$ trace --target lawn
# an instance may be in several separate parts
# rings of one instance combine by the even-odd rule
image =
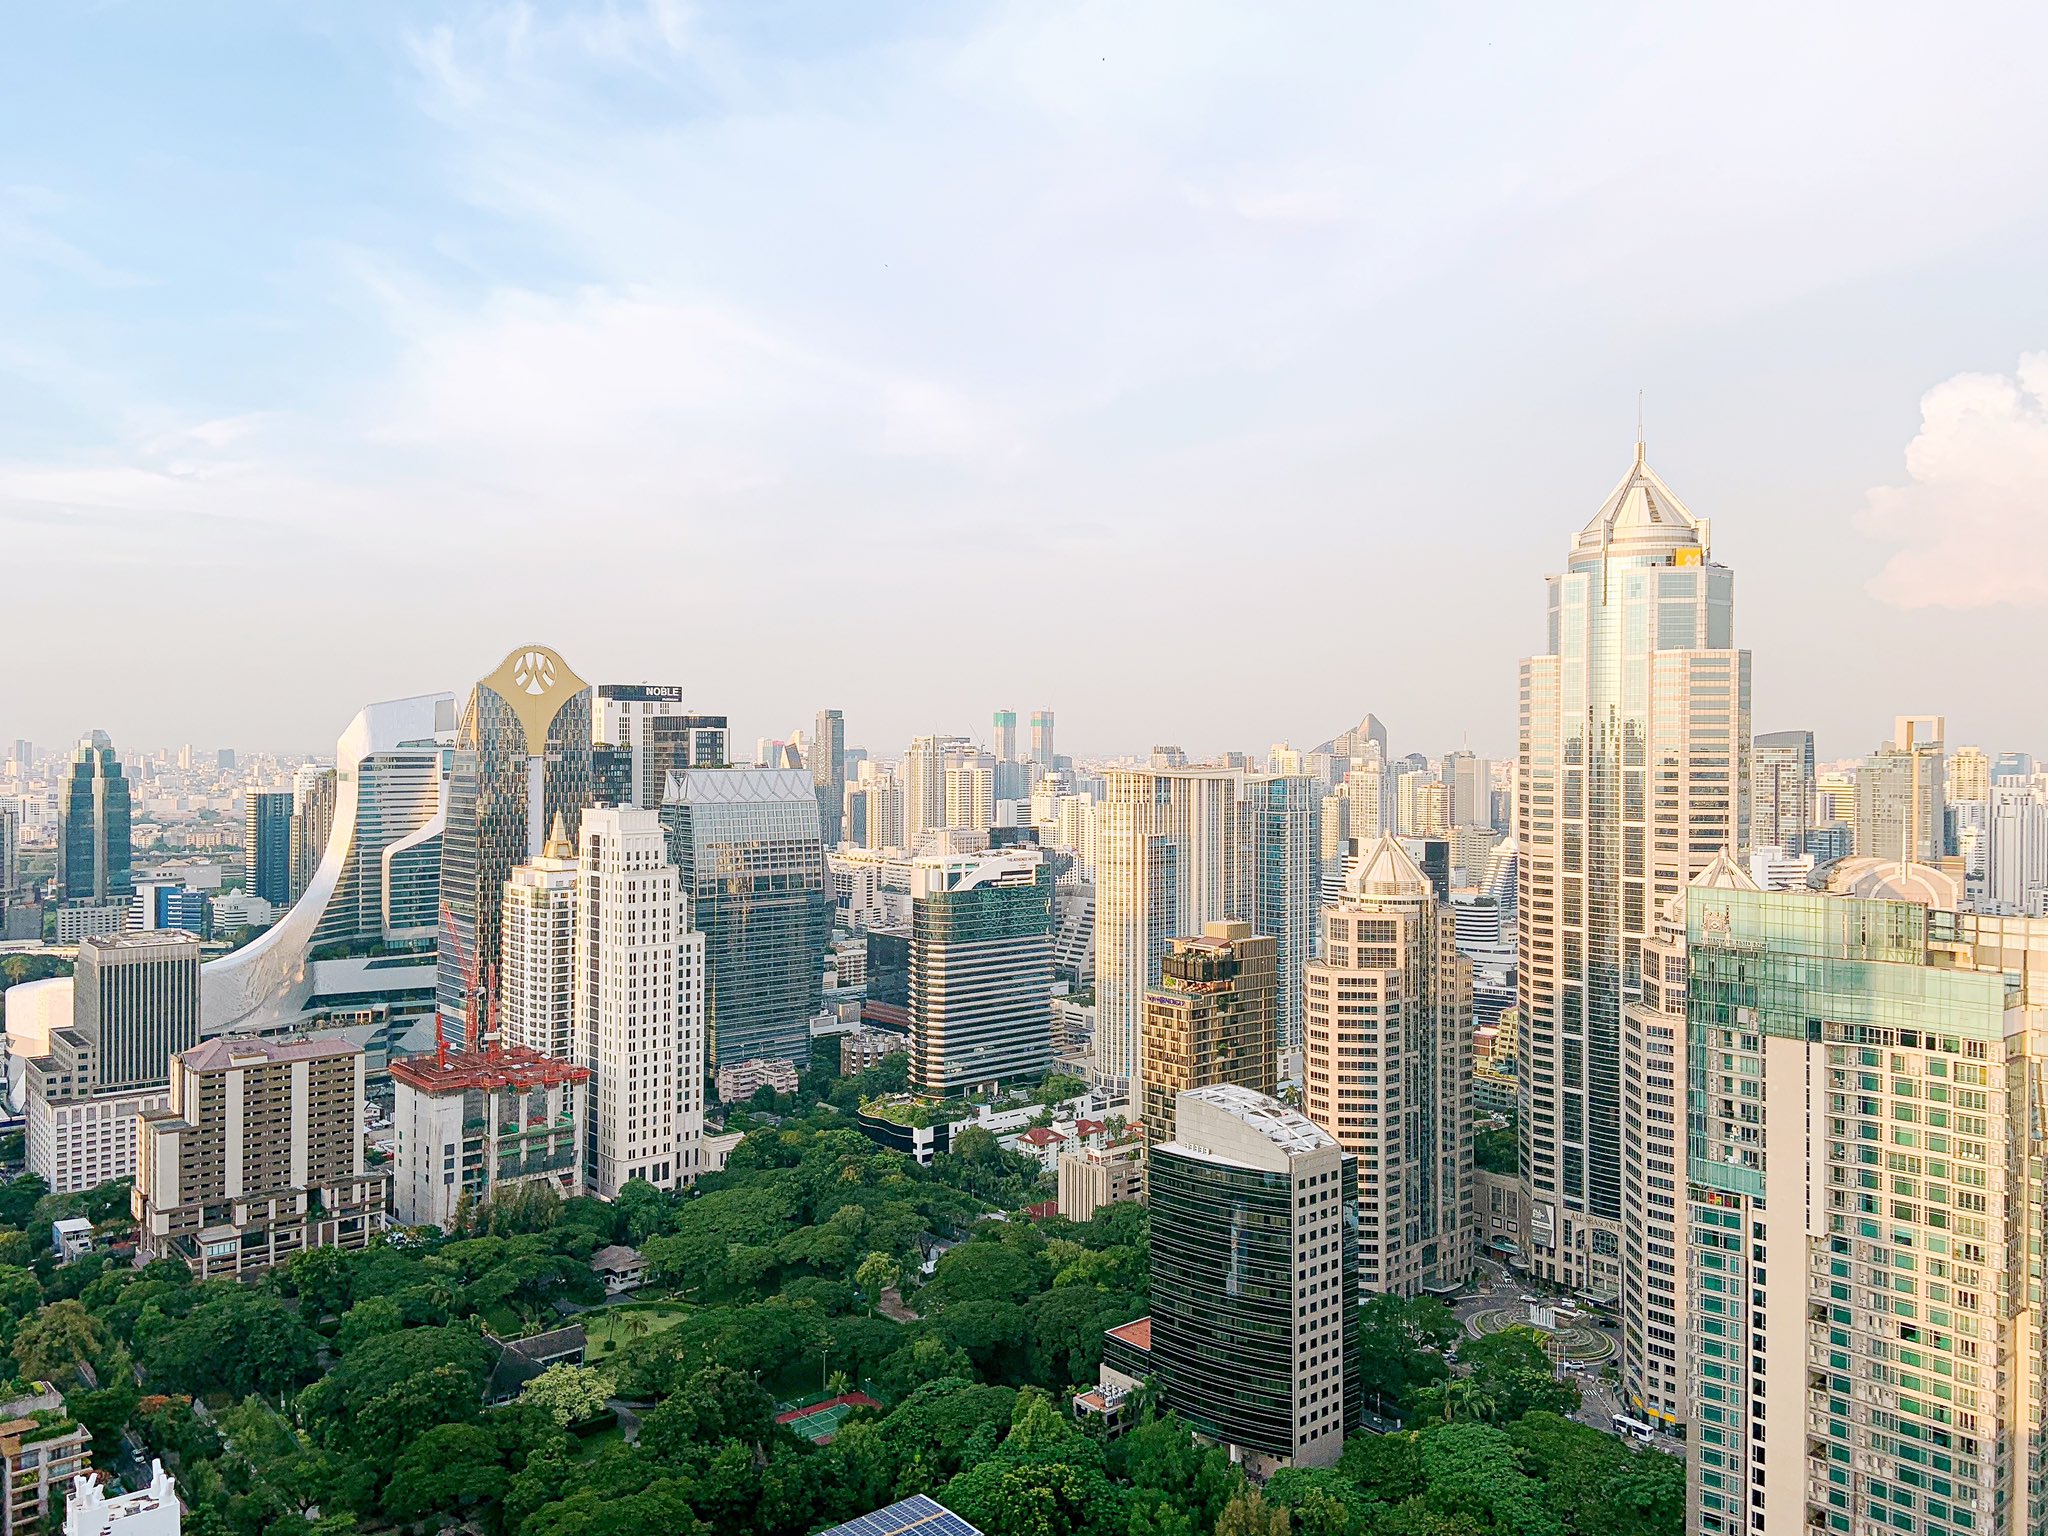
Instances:
[[[601,1364],[604,1358],[641,1335],[636,1330],[643,1322],[649,1335],[674,1327],[690,1310],[681,1304],[653,1303],[631,1303],[595,1309],[580,1314],[579,1320],[586,1326],[587,1358],[591,1364]]]

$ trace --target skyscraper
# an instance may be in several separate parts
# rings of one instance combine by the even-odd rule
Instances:
[[[1317,898],[1319,782],[1307,776],[1251,774],[1244,781],[1249,897],[1248,917],[1254,931],[1272,938],[1276,946],[1277,990],[1276,1049],[1289,1055],[1301,1050],[1303,969],[1314,947]]]
[[[1991,760],[1983,748],[1972,745],[1961,745],[1950,756],[1946,772],[1948,800],[1952,801],[1986,801],[1990,798]]]
[[[1151,1214],[1150,1359],[1167,1405],[1199,1433],[1230,1448],[1256,1476],[1282,1466],[1334,1466],[1361,1407],[1357,1351],[1357,1235],[1347,1216],[1357,1200],[1356,1160],[1313,1123],[1273,1099],[1233,1084],[1195,1089],[1179,1097],[1174,1139],[1151,1150],[1147,1176]]]
[[[19,810],[17,802],[0,803],[0,907],[7,904],[21,884],[19,860]]]
[[[1172,936],[1199,932],[1208,921],[1221,918],[1249,919],[1251,907],[1241,772],[1199,767],[1108,771],[1097,814],[1096,923],[1097,1020],[1094,1069],[1100,1081],[1129,1085],[1134,1103],[1142,1102],[1138,1048],[1145,993],[1158,981],[1160,964]]]
[[[1897,718],[1893,737],[1863,761],[1855,780],[1855,850],[1858,857],[1934,864],[1944,855],[1946,842],[1944,723],[1940,716]]]
[[[920,857],[911,864],[911,922],[909,988],[911,1082],[922,1092],[950,1096],[967,1089],[1040,1077],[1051,1062],[1051,924],[1053,869],[1036,850],[1015,849],[998,852]]]
[[[1689,1192],[1687,1233],[1695,1309],[1686,1338],[1698,1407],[1686,1529],[1710,1536],[1803,1536],[1817,1531],[2033,1532],[2048,1515],[2041,1470],[2043,1360],[2034,1269],[2042,1245],[2048,1026],[2048,923],[1951,911],[1954,878],[1932,869],[1857,859],[1828,892],[1693,891],[1687,896]]]
[[[972,745],[964,737],[930,735],[914,738],[906,752],[901,769],[904,788],[904,847],[913,854],[919,852],[927,836],[948,826],[947,785],[946,771],[950,761],[960,754],[972,751]]]
[[[461,717],[453,753],[441,855],[437,1001],[444,1028],[459,1039],[471,992],[494,987],[502,933],[501,900],[513,867],[541,853],[548,826],[557,815],[574,824],[593,797],[591,690],[554,651],[530,644],[509,654],[496,671],[476,684]]]
[[[1740,852],[1747,843],[1750,731],[1750,658],[1733,644],[1733,571],[1712,562],[1708,523],[1695,517],[1647,465],[1639,443],[1634,464],[1578,536],[1563,574],[1549,578],[1548,648],[1522,664],[1516,833],[1520,903],[1518,1121],[1522,1175],[1529,1187],[1527,1249],[1533,1272],[1548,1281],[1610,1299],[1619,1291],[1622,1205],[1621,1036],[1623,1006],[1639,995],[1642,947],[1659,907],[1721,851]]]
[[[662,764],[651,749],[655,722],[684,716],[683,689],[678,685],[614,683],[596,685],[592,701],[592,731],[595,745],[609,746],[630,755],[630,792],[619,797],[616,782],[608,787],[613,797],[605,803],[655,808],[660,804]]]
[[[264,792],[252,790],[245,795],[244,839],[245,890],[281,909],[290,902],[290,835],[293,798],[291,792]]]
[[[1030,718],[1031,748],[1030,760],[1049,772],[1057,766],[1054,747],[1055,716],[1053,710],[1046,708],[1032,711]]]
[[[117,903],[125,906],[133,891],[130,787],[106,732],[95,731],[78,742],[61,793],[58,877],[66,903]]]
[[[556,1060],[576,1060],[572,1002],[575,974],[572,968],[577,892],[578,853],[558,815],[541,856],[514,867],[504,895],[499,1024],[505,1044]]]
[[[1780,848],[1795,856],[1805,851],[1807,835],[1812,828],[1817,785],[1814,740],[1812,731],[1796,730],[1757,734],[1752,751],[1751,844],[1757,848]]]
[[[306,763],[294,773],[292,818],[289,833],[289,901],[295,904],[309,886],[324,857],[331,832],[338,796],[338,773],[335,768]]]
[[[1175,936],[1162,960],[1160,981],[1146,993],[1141,1039],[1143,1097],[1137,1108],[1148,1139],[1156,1145],[1175,1136],[1174,1111],[1180,1094],[1195,1088],[1229,1083],[1269,1096],[1277,1090],[1278,1004],[1277,944],[1271,936],[1256,934],[1248,922],[1221,920],[1207,923],[1199,936]]]
[[[810,1020],[823,1004],[823,955],[829,939],[833,904],[826,874],[814,784],[807,769],[694,769],[671,777],[671,793],[660,814],[670,857],[679,871],[695,927],[705,935],[708,1055],[712,1067],[756,1059],[808,1060]]]
[[[1017,758],[1018,737],[1017,716],[1015,711],[1003,709],[995,712],[993,718],[993,742],[994,756],[998,762],[1010,762]]]
[[[1455,914],[1397,838],[1383,836],[1360,855],[1337,902],[1323,909],[1321,957],[1307,965],[1303,1097],[1306,1115],[1359,1160],[1359,1280],[1364,1289],[1408,1295],[1463,1284],[1471,1275],[1477,1238],[1473,1212],[1471,963],[1457,948]]]
[[[689,903],[667,851],[657,812],[635,808],[592,808],[581,815],[574,966],[573,1027],[590,1078],[586,1170],[592,1192],[608,1200],[633,1178],[667,1189],[692,1181],[701,1170],[705,1063],[704,938],[691,929]]]
[[[821,824],[821,839],[826,847],[836,847],[844,838],[843,820],[846,775],[844,718],[842,710],[829,708],[818,711],[807,764],[817,787]]]

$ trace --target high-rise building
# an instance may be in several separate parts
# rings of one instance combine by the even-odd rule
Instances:
[[[545,1184],[565,1199],[583,1194],[590,1070],[574,1061],[542,1056],[517,1044],[480,1052],[417,1054],[391,1063],[394,1096],[393,1209],[401,1224],[452,1229],[502,1194],[527,1184]]]
[[[669,777],[694,768],[723,768],[730,764],[730,730],[727,716],[699,715],[680,715],[654,718],[646,726],[648,760],[645,775],[648,799],[646,808],[659,808]]]
[[[1383,762],[1389,759],[1389,739],[1386,726],[1370,711],[1354,726],[1323,743],[1314,752],[1330,757],[1341,775],[1341,765],[1375,753]]]
[[[126,904],[132,892],[131,789],[107,734],[96,730],[77,744],[61,793],[58,878],[67,904]]]
[[[578,863],[576,849],[558,815],[541,856],[514,867],[504,895],[498,1026],[505,1043],[553,1060],[572,1061],[577,1058],[573,1025],[573,969]],[[485,1042],[465,1041],[466,1049]]]
[[[904,789],[904,848],[913,853],[920,852],[927,836],[952,824],[948,817],[947,770],[949,763],[961,754],[973,752],[972,744],[963,737],[932,735],[914,738],[906,752],[901,769]]]
[[[1323,910],[1321,955],[1307,967],[1302,1101],[1309,1118],[1359,1159],[1358,1274],[1364,1289],[1410,1296],[1460,1286],[1471,1277],[1477,1238],[1473,1206],[1472,1103],[1472,966],[1458,948],[1455,914],[1398,839],[1383,835],[1354,865],[1339,901]]]
[[[950,755],[943,771],[945,803],[943,828],[985,833],[995,823],[995,778],[996,760],[988,754],[976,752],[958,752]]]
[[[633,1178],[667,1189],[693,1181],[701,1171],[705,1075],[705,939],[691,927],[691,904],[669,854],[657,812],[633,808],[594,808],[581,816],[574,969],[573,1026],[590,1080],[585,1173],[592,1193],[610,1200]]]
[[[1831,892],[1692,891],[1687,898],[1690,1326],[1687,1339],[1697,1407],[1687,1529],[1708,1536],[1805,1536],[1813,1531],[2018,1532],[2040,1530],[2048,1508],[2039,1468],[2044,1364],[2032,1270],[2043,1240],[2044,1038],[2048,1038],[2048,923],[1951,911],[1953,876],[1879,857],[1837,872]]]
[[[1949,801],[1984,801],[1990,798],[1991,772],[1991,758],[1980,746],[1962,745],[1949,758],[1946,773],[1946,790]]]
[[[1864,760],[1855,779],[1855,851],[1859,858],[1878,858],[1901,862],[1937,863],[1946,848],[1944,722],[1938,717],[1900,717],[1893,738]]]
[[[217,1038],[182,1051],[170,1064],[168,1105],[141,1114],[135,1186],[130,1194],[141,1260],[180,1259],[201,1279],[237,1275],[281,1263],[315,1247],[362,1249],[385,1227],[390,1175],[367,1167],[363,1131],[365,1060],[360,1046],[341,1039],[301,1040]]]
[[[1578,536],[1563,574],[1549,578],[1549,646],[1522,664],[1516,834],[1520,907],[1518,1121],[1522,1175],[1528,1185],[1526,1252],[1535,1275],[1610,1300],[1619,1292],[1622,1194],[1621,1039],[1623,1006],[1640,993],[1641,952],[1659,908],[1720,852],[1747,845],[1751,692],[1749,654],[1733,645],[1733,571],[1712,561],[1709,532],[1647,465],[1639,443],[1634,464]]]
[[[318,949],[426,948],[434,940],[438,921],[445,790],[442,763],[455,732],[454,699],[446,693],[373,703],[361,711],[337,741],[337,766],[302,772],[295,782],[292,834],[294,901],[261,937],[206,967],[204,1032],[259,1032],[285,1027],[298,1016],[311,992],[310,954]],[[317,835],[309,872],[299,867]]]
[[[1225,1445],[1257,1476],[1287,1464],[1307,1468],[1334,1465],[1361,1409],[1357,1353],[1357,1237],[1348,1216],[1357,1202],[1356,1163],[1327,1133],[1274,1099],[1232,1084],[1190,1090],[1177,1101],[1175,1139],[1151,1149],[1146,1177],[1151,1214],[1150,1359],[1166,1404],[1198,1433]]]
[[[266,792],[251,790],[245,796],[244,841],[245,891],[281,909],[290,902],[290,836],[293,796],[290,792]]]
[[[12,801],[0,802],[0,906],[5,906],[20,887],[19,841],[20,817],[18,804]]]
[[[1242,921],[1220,920],[1208,922],[1200,935],[1174,937],[1163,957],[1159,982],[1146,992],[1141,1042],[1143,1098],[1137,1105],[1147,1138],[1154,1144],[1170,1140],[1175,1132],[1174,1113],[1180,1094],[1195,1088],[1229,1083],[1269,1096],[1277,1090],[1279,980],[1276,941]]]
[[[1249,774],[1244,781],[1249,894],[1248,918],[1254,930],[1275,940],[1278,984],[1276,1025],[1278,1050],[1290,1057],[1302,1048],[1302,973],[1314,947],[1317,904],[1319,782],[1307,776]]]
[[[1492,828],[1492,763],[1463,748],[1444,755],[1441,772],[1448,799],[1445,825],[1449,828]]]
[[[1251,907],[1241,772],[1201,767],[1108,771],[1097,810],[1095,963],[1097,982],[1096,1075],[1103,1083],[1128,1085],[1134,1102],[1142,1102],[1138,1047],[1146,992],[1157,983],[1170,938],[1199,932],[1211,919],[1250,919]]]
[[[136,1116],[166,1103],[171,1057],[198,1042],[200,1026],[200,943],[194,935],[176,930],[129,935],[92,936],[81,941],[71,984],[71,1024],[48,1031],[47,1050],[29,1060],[25,1071],[28,1164],[57,1193],[70,1193],[136,1173]]]
[[[911,931],[909,960],[910,1070],[912,1084],[921,1092],[949,1097],[972,1088],[1038,1078],[1051,1064],[1051,916],[1054,868],[1035,850],[1018,848],[997,852],[919,857],[911,864]]]
[[[1054,739],[1055,719],[1053,710],[1047,708],[1032,711],[1029,722],[1031,739],[1030,760],[1049,772],[1057,767]]]
[[[2009,778],[1991,785],[1984,837],[1983,894],[1979,910],[2010,915],[2041,916],[2048,913],[2048,791],[2038,784]]]
[[[151,1459],[148,1481],[130,1493],[112,1492],[94,1476],[76,1474],[64,1503],[63,1536],[181,1536],[182,1507],[174,1479],[164,1468],[160,1459]],[[12,1417],[12,1409],[0,1408],[0,1416]],[[61,1479],[52,1478],[53,1486],[61,1486]],[[83,1434],[82,1427],[74,1425],[75,1432]]]
[[[823,956],[829,940],[833,906],[821,842],[815,786],[806,769],[695,769],[674,776],[659,818],[697,930],[704,934],[709,1064],[714,1067],[754,1059],[808,1060],[810,1020],[823,1006]]]
[[[312,764],[302,765],[294,774],[292,819],[289,832],[289,902],[296,903],[310,885],[324,857],[331,834],[338,796],[338,769]]]
[[[817,711],[807,764],[817,787],[821,824],[821,838],[826,847],[836,847],[845,837],[843,823],[846,775],[844,715],[841,710],[828,708]]]
[[[1807,833],[1812,829],[1817,785],[1814,739],[1812,731],[1796,730],[1757,734],[1753,744],[1750,845],[1756,848],[1780,848],[1795,856],[1804,851]]]
[[[2030,779],[2035,773],[2034,757],[2024,752],[2001,752],[1991,763],[1990,780],[1994,783],[2007,779]]]
[[[446,1029],[460,1031],[472,993],[493,988],[502,933],[501,901],[513,867],[541,853],[548,826],[557,815],[573,825],[593,799],[591,690],[554,651],[532,644],[511,652],[496,671],[476,684],[462,714],[452,757],[440,867],[437,1005]]]
[[[674,719],[684,716],[683,690],[679,685],[636,684],[598,684],[593,691],[591,721],[594,746],[614,749],[601,763],[594,759],[593,771],[600,779],[596,803],[653,808],[659,806],[665,765],[653,749],[653,722]],[[615,754],[624,754],[630,766],[622,768]]]
[[[1018,755],[1018,733],[1017,716],[1015,710],[999,709],[993,715],[993,754],[999,762],[1015,761]]]

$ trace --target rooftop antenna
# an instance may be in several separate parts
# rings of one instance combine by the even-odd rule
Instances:
[[[1645,458],[1645,449],[1643,415],[1644,392],[1639,388],[1638,395],[1636,446],[1636,461],[1638,468],[1643,465]]]

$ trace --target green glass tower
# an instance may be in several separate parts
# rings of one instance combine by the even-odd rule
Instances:
[[[95,731],[78,743],[62,790],[59,875],[65,901],[73,903],[126,901],[132,894],[131,793],[122,766],[105,731]]]

